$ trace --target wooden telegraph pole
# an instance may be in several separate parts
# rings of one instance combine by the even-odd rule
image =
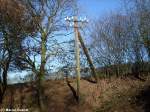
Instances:
[[[74,16],[70,18],[68,17],[67,17],[64,19],[68,22],[73,22],[74,31],[75,35],[75,49],[76,55],[75,53],[76,61],[76,66],[77,82],[77,92],[76,92],[78,103],[80,102],[80,76],[81,78],[80,73],[80,56],[79,43],[81,44],[81,48],[82,47],[85,54],[87,58],[87,60],[89,63],[89,65],[93,75],[94,75],[96,81],[95,82],[99,81],[98,80],[96,73],[96,71],[93,63],[91,58],[85,45],[80,33],[78,29],[79,28],[78,23],[83,23],[88,21],[86,19],[82,20],[78,20],[76,16]]]
[[[77,81],[77,95],[78,99],[77,99],[79,103],[80,97],[80,76],[81,78],[80,73],[80,53],[79,46],[79,42],[78,35],[79,37],[78,33],[79,35],[78,30],[78,23],[77,18],[75,15],[73,18],[74,25],[75,39],[75,45],[76,57],[75,55],[76,59],[76,67]]]

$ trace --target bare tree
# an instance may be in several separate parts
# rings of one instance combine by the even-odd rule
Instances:
[[[116,72],[115,72],[118,77],[120,69],[119,66],[120,65],[125,62],[125,53],[127,49],[127,42],[128,38],[126,38],[127,28],[126,30],[127,24],[127,18],[128,17],[117,14],[118,15],[113,15],[106,19],[105,19],[106,21],[104,22],[100,20],[95,24],[95,29],[92,34],[93,41],[92,46],[94,51],[93,51],[95,56],[99,58],[96,59],[99,64],[101,64],[101,66],[112,65],[116,65],[116,69],[115,67]]]
[[[19,52],[22,48],[21,47],[22,42],[25,36],[34,30],[34,28],[30,26],[29,26],[31,18],[30,17],[26,17],[26,9],[22,3],[18,1],[14,0],[11,1],[7,0],[0,0],[1,7],[0,8],[0,35],[1,33],[0,40],[0,62],[1,68],[0,68],[2,73],[0,74],[1,78],[0,83],[0,102],[2,103],[3,96],[5,92],[7,85],[7,74],[9,70],[13,70],[12,69],[15,64],[14,63]],[[12,12],[13,9],[13,14]],[[27,20],[29,21],[26,21]]]
[[[39,105],[42,112],[42,109],[45,109],[44,106],[42,94],[43,94],[42,81],[47,73],[48,73],[48,63],[51,63],[52,60],[58,53],[60,51],[58,42],[56,37],[58,36],[59,39],[61,31],[60,33],[59,31],[64,29],[63,22],[64,19],[66,15],[70,13],[72,8],[73,0],[28,0],[24,0],[24,2],[28,9],[28,12],[36,19],[32,22],[35,23],[38,29],[38,32],[36,37],[34,38],[28,38],[24,45],[24,51],[26,51],[21,53],[23,54],[19,57],[20,61],[20,65],[21,64],[25,65],[21,68],[26,68],[34,72],[35,75],[36,73],[38,91],[39,97]]]
[[[127,13],[123,14],[118,14],[120,13],[110,15],[108,18],[105,18],[105,21],[101,19],[101,20],[96,21],[93,32],[91,35],[93,41],[91,45],[95,59],[98,64],[98,66],[107,66],[114,65],[111,67],[113,67],[117,76],[119,76],[121,71],[123,71],[122,67],[118,67],[123,65],[121,64],[127,64],[132,63],[132,67],[128,67],[131,69],[127,72],[132,71],[132,72],[135,76],[139,78],[139,74],[142,70],[142,63],[147,60],[146,56],[147,54],[149,55],[149,26],[149,6],[148,8],[149,1],[145,0],[144,1],[140,0],[134,0],[136,1],[131,1],[128,3],[132,2],[132,6],[131,3],[128,8]],[[145,52],[146,50],[147,48],[147,53]]]

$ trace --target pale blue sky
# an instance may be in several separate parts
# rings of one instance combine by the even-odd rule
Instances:
[[[81,13],[84,13],[81,15],[85,16],[85,15],[90,19],[96,19],[102,16],[105,16],[105,14],[110,13],[112,11],[118,11],[121,7],[121,0],[79,0],[78,4],[81,9]]]

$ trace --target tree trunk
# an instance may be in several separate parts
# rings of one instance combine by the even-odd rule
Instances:
[[[45,32],[42,32],[42,34],[41,41],[42,39],[41,46],[41,63],[40,70],[38,74],[37,83],[37,88],[38,86],[37,90],[38,96],[38,100],[39,108],[41,112],[44,112],[46,108],[45,109],[44,100],[44,96],[43,98],[44,94],[44,90],[42,86],[43,80],[45,74],[45,70],[46,58],[46,36]]]
[[[0,90],[0,104],[2,104],[3,97],[5,93],[7,86],[7,73],[9,68],[10,60],[11,59],[9,59],[6,64],[6,65],[3,70],[2,76],[3,78],[3,82],[1,79]]]

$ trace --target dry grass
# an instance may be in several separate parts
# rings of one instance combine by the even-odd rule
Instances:
[[[80,105],[78,105],[71,92],[70,89],[65,82],[61,80],[59,81],[46,81],[43,85],[43,86],[45,90],[45,101],[47,109],[47,112],[140,112],[144,111],[142,108],[142,106],[138,106],[134,103],[134,99],[137,94],[146,87],[150,85],[150,77],[147,77],[147,80],[144,82],[137,80],[129,78],[121,79],[122,78],[101,79],[98,84],[94,84],[86,81],[85,80],[81,80],[81,98]],[[1,104],[1,108],[28,108],[30,112],[38,112],[36,92],[35,89],[34,84],[30,85],[31,84],[27,84],[23,85],[19,84],[17,85],[13,85],[9,87],[5,95],[5,98],[2,105]],[[72,79],[71,84],[76,90],[76,81]]]

